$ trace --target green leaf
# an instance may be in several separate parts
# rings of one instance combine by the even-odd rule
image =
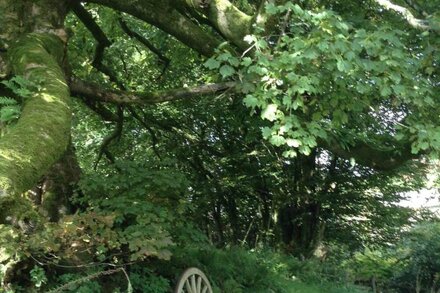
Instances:
[[[224,65],[220,67],[220,71],[219,71],[223,78],[229,77],[235,74],[235,70],[232,66],[228,65]]]
[[[293,150],[286,150],[288,151],[284,151],[282,155],[284,156],[282,157],[291,158],[295,158],[297,156],[297,152]]]
[[[342,72],[347,72],[351,69],[351,65],[350,63],[346,61],[341,58],[338,58],[337,65],[338,70]]]
[[[288,146],[297,148],[302,144],[300,140],[296,139],[287,139],[286,142]]]
[[[246,67],[250,65],[250,63],[251,65],[253,61],[252,60],[250,57],[244,57],[241,62],[241,66],[242,65]]]
[[[248,94],[243,100],[246,106],[252,108],[256,107],[258,104],[258,100],[255,96]]]
[[[244,81],[240,86],[241,92],[246,93],[252,92],[255,91],[255,84],[250,82]]]
[[[385,85],[386,86],[384,86],[380,89],[380,93],[382,97],[386,97],[390,95],[392,92],[391,88],[390,87]]]
[[[280,146],[285,144],[286,141],[284,137],[279,135],[274,135],[270,138],[269,142],[276,146]]]
[[[311,150],[308,146],[302,145],[299,148],[300,153],[301,153],[307,156],[311,154]]]
[[[285,95],[282,100],[283,105],[290,107],[292,103],[292,98],[290,96],[286,95]]]
[[[269,104],[263,111],[261,115],[262,118],[267,120],[272,121],[276,120],[276,115],[278,107],[276,104]]]
[[[422,150],[427,150],[429,147],[429,143],[426,141],[424,141],[419,144],[419,148]]]
[[[208,68],[209,69],[216,69],[220,67],[220,62],[214,58],[211,58],[207,60],[204,64],[204,66]]]
[[[272,129],[268,127],[264,127],[260,130],[262,131],[263,138],[267,139],[268,138],[272,135]]]
[[[266,3],[265,7],[266,11],[267,14],[272,15],[276,14],[278,11],[278,9],[276,5],[272,3]]]

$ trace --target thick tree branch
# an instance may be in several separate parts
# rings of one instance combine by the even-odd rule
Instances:
[[[251,33],[253,21],[253,17],[244,13],[240,10],[228,0],[211,0],[207,1],[195,0],[178,0],[179,4],[187,7],[188,9],[192,9],[198,11],[207,17],[210,22],[221,34],[224,37],[233,44],[242,50],[246,50],[249,46],[249,44],[243,40],[245,36]]]
[[[438,27],[434,27],[429,24],[429,21],[421,19],[416,18],[411,12],[410,10],[406,8],[392,3],[391,1],[387,0],[373,0],[377,3],[383,7],[388,10],[392,10],[402,15],[413,28],[424,30],[430,30],[439,31]]]
[[[153,104],[182,99],[185,99],[207,95],[218,94],[228,90],[236,89],[236,82],[227,82],[212,84],[205,84],[200,86],[188,88],[183,88],[153,92],[135,93],[128,92],[126,91],[105,89],[98,85],[82,81],[77,79],[73,79],[70,84],[70,88],[73,95],[79,96],[104,102],[119,104]]]
[[[83,23],[91,33],[97,42],[94,59],[92,64],[96,69],[109,77],[110,81],[116,84],[120,88],[124,89],[124,85],[120,82],[112,70],[107,66],[103,62],[105,49],[110,46],[112,43],[105,34],[95,21],[90,13],[78,2],[72,2],[71,5],[72,9],[77,16]]]
[[[117,11],[124,12],[140,19],[158,28],[171,35],[189,47],[203,55],[208,56],[213,55],[215,50],[221,43],[218,39],[195,24],[192,21],[175,9],[175,1],[167,0],[158,1],[154,0],[135,0],[131,1],[109,0],[86,0],[85,2],[95,3],[109,7]]]
[[[116,115],[105,106],[104,105],[97,101],[85,98],[80,99],[83,101],[86,106],[100,116],[103,121],[112,122],[116,122],[118,119],[117,115]]]
[[[114,72],[107,66],[103,62],[105,49],[111,45],[112,43],[94,20],[91,14],[78,2],[72,3],[72,8],[75,13],[93,35],[97,43],[94,60],[93,60],[92,64],[96,69],[109,77],[110,81],[116,84],[120,89],[124,90],[125,86],[119,80]],[[118,106],[117,116],[115,115],[105,107],[96,101],[85,100],[85,104],[107,121],[111,120],[116,122],[116,124],[113,132],[104,138],[99,150],[97,159],[94,166],[95,171],[103,155],[105,155],[112,164],[115,162],[114,157],[108,149],[111,143],[122,135],[124,115],[122,106]],[[134,32],[130,31],[125,22],[124,24],[121,19],[121,25],[126,33],[133,37]],[[136,34],[135,36],[141,37]]]
[[[15,43],[8,53],[14,73],[18,75],[26,76],[30,81],[38,84],[40,90],[35,90],[35,95],[27,99],[18,122],[0,141],[0,196],[19,194],[33,187],[47,170],[57,161],[67,148],[70,136],[70,127],[71,113],[69,104],[70,97],[67,85],[64,79],[64,74],[59,65],[63,58],[64,45],[60,39],[52,35],[44,34],[28,34]]]
[[[337,139],[333,139],[329,140],[322,140],[318,141],[318,145],[330,151],[340,157],[348,160],[353,158],[361,165],[373,168],[374,169],[382,171],[389,171],[401,166],[405,163],[420,156],[411,153],[411,148],[410,144],[406,145],[397,146],[393,149],[385,150],[380,150],[373,147],[362,141],[358,141],[348,148],[342,147],[337,141]]]
[[[429,16],[429,14],[418,5],[415,1],[411,0],[404,0],[405,2],[406,3],[419,14],[425,17]]]
[[[111,45],[112,44],[100,27],[97,24],[90,13],[84,8],[80,2],[73,1],[72,0],[70,4],[72,9],[75,14],[87,28],[93,36],[102,46],[107,47]]]

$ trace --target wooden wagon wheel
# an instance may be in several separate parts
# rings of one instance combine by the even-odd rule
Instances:
[[[183,272],[183,273],[180,277],[176,286],[174,293],[213,293],[210,283],[206,276],[202,271],[197,268],[189,268]]]

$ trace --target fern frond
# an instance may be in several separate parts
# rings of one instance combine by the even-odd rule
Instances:
[[[2,106],[18,105],[18,103],[15,99],[7,97],[1,96],[0,97],[0,108],[4,107]]]
[[[11,122],[11,121],[19,118],[21,111],[21,109],[19,105],[7,105],[9,106],[4,106],[0,107],[0,122]]]

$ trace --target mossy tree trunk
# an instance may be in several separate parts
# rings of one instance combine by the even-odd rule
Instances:
[[[40,179],[65,152],[69,143],[71,114],[70,105],[70,96],[62,65],[64,60],[66,37],[63,27],[64,20],[67,10],[65,1],[56,0],[22,1],[0,0],[0,44],[6,53],[1,56],[3,64],[3,76],[22,76],[28,80],[32,94],[24,98],[22,112],[19,119],[0,140],[0,222],[7,220],[18,220],[30,216],[29,205],[20,194],[35,186]]]

